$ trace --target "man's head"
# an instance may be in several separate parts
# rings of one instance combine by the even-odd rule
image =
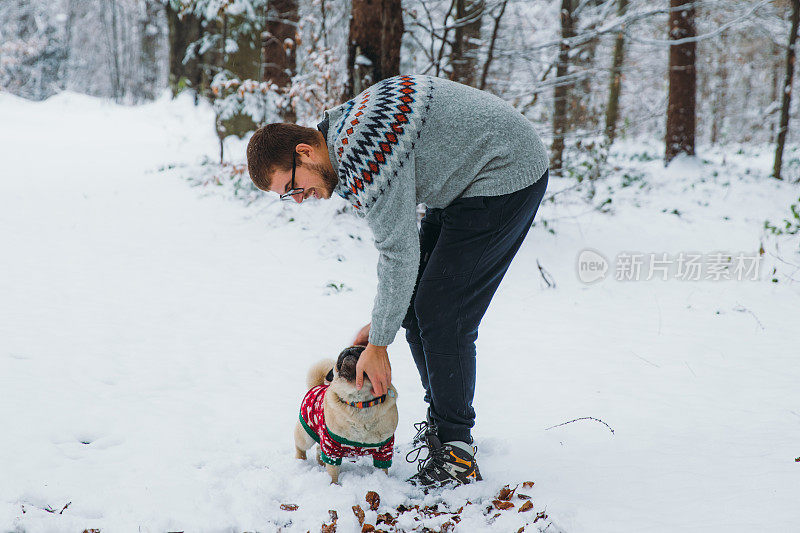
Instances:
[[[250,140],[247,149],[248,170],[252,181],[259,189],[284,194],[293,189],[304,189],[291,197],[298,203],[309,197],[330,198],[338,181],[330,161],[327,147],[323,135],[316,129],[285,123],[274,123],[263,127],[256,131]],[[292,175],[294,165],[294,184],[292,184]]]

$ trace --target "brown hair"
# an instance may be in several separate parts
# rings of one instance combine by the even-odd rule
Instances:
[[[290,170],[292,163],[292,155],[297,145],[303,143],[315,146],[320,144],[320,134],[318,130],[289,123],[273,123],[258,129],[251,138],[247,147],[248,172],[253,183],[261,190],[268,191],[270,187],[272,174],[276,170]]]

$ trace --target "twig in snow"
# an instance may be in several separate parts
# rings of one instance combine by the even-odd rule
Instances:
[[[758,324],[762,331],[766,331],[763,325],[756,315],[750,310],[744,306],[737,302],[737,306],[733,308],[735,311],[740,312],[746,312],[752,315]]]
[[[799,280],[793,277],[796,272],[800,270],[800,266],[793,263],[789,262],[774,254],[768,251],[767,253],[774,258],[783,263],[790,266],[795,267],[791,274],[786,275],[787,278],[793,282],[798,282]]]
[[[601,423],[609,429],[612,434],[615,434],[615,430],[606,423],[600,419],[592,417],[581,417],[566,422],[549,427],[544,430],[548,430],[582,420],[593,420]]]
[[[630,350],[636,357],[657,368],[660,368],[660,366],[642,357],[635,352],[634,352],[631,350]]]
[[[56,514],[56,509],[52,508],[49,504],[45,507],[41,509],[52,514]],[[63,507],[59,512],[58,510],[58,514],[63,514],[64,510],[65,510],[71,505],[71,501],[66,504]],[[23,508],[23,513],[24,511],[24,506]]]
[[[546,284],[548,288],[556,288],[556,283],[552,276],[541,264],[537,257],[537,266],[542,277]]]
[[[688,363],[687,361],[684,361],[685,364],[690,371],[693,375],[693,376],[697,377],[695,373]]]
[[[787,265],[795,267],[796,269],[800,269],[800,265],[797,265],[793,263],[789,262],[778,256],[769,251],[767,251],[768,254],[779,261]]]

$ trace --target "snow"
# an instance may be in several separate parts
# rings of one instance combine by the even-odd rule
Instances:
[[[292,435],[307,368],[320,358],[335,356],[369,317],[375,286],[375,252],[361,221],[341,211],[341,201],[285,205],[263,194],[237,201],[225,186],[196,186],[215,166],[199,162],[218,153],[212,112],[185,96],[129,108],[67,92],[37,104],[0,93],[0,228],[0,302],[0,530],[37,531],[279,531],[317,531],[332,508],[338,511],[340,532],[357,530],[351,509],[372,489],[382,496],[381,512],[400,504],[441,502],[452,510],[471,500],[457,531],[517,531],[526,516],[511,510],[489,525],[482,510],[501,486],[531,480],[535,512],[546,510],[549,519],[527,527],[569,532],[790,531],[800,522],[797,494],[800,478],[800,368],[797,364],[798,283],[796,270],[773,257],[798,265],[797,240],[766,239],[761,230],[764,219],[781,220],[797,193],[793,185],[769,181],[769,147],[709,149],[699,158],[682,158],[663,170],[658,143],[624,142],[613,157],[647,178],[615,176],[611,214],[594,210],[567,193],[545,204],[482,323],[478,345],[477,425],[475,433],[484,482],[425,497],[402,481],[415,470],[403,460],[414,428],[425,413],[418,378],[401,332],[390,350],[400,415],[395,462],[388,478],[365,462],[344,465],[338,486],[331,486],[322,467],[293,459]],[[766,252],[759,281],[615,281],[613,264],[606,279],[587,286],[577,279],[577,256],[588,247],[611,261],[621,252],[756,252],[763,241]],[[555,277],[556,289],[545,288],[536,261]],[[244,143],[232,141],[225,149],[241,161]],[[598,183],[595,205],[608,195],[605,183]],[[551,192],[569,187],[567,180],[552,179]],[[280,510],[283,502],[300,505],[296,512]]]

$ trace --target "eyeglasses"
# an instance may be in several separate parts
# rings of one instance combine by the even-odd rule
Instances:
[[[291,198],[295,195],[300,194],[304,192],[304,188],[296,188],[295,185],[296,158],[296,152],[293,152],[292,169],[291,183],[291,187],[289,191],[280,195],[280,200],[286,200]]]

